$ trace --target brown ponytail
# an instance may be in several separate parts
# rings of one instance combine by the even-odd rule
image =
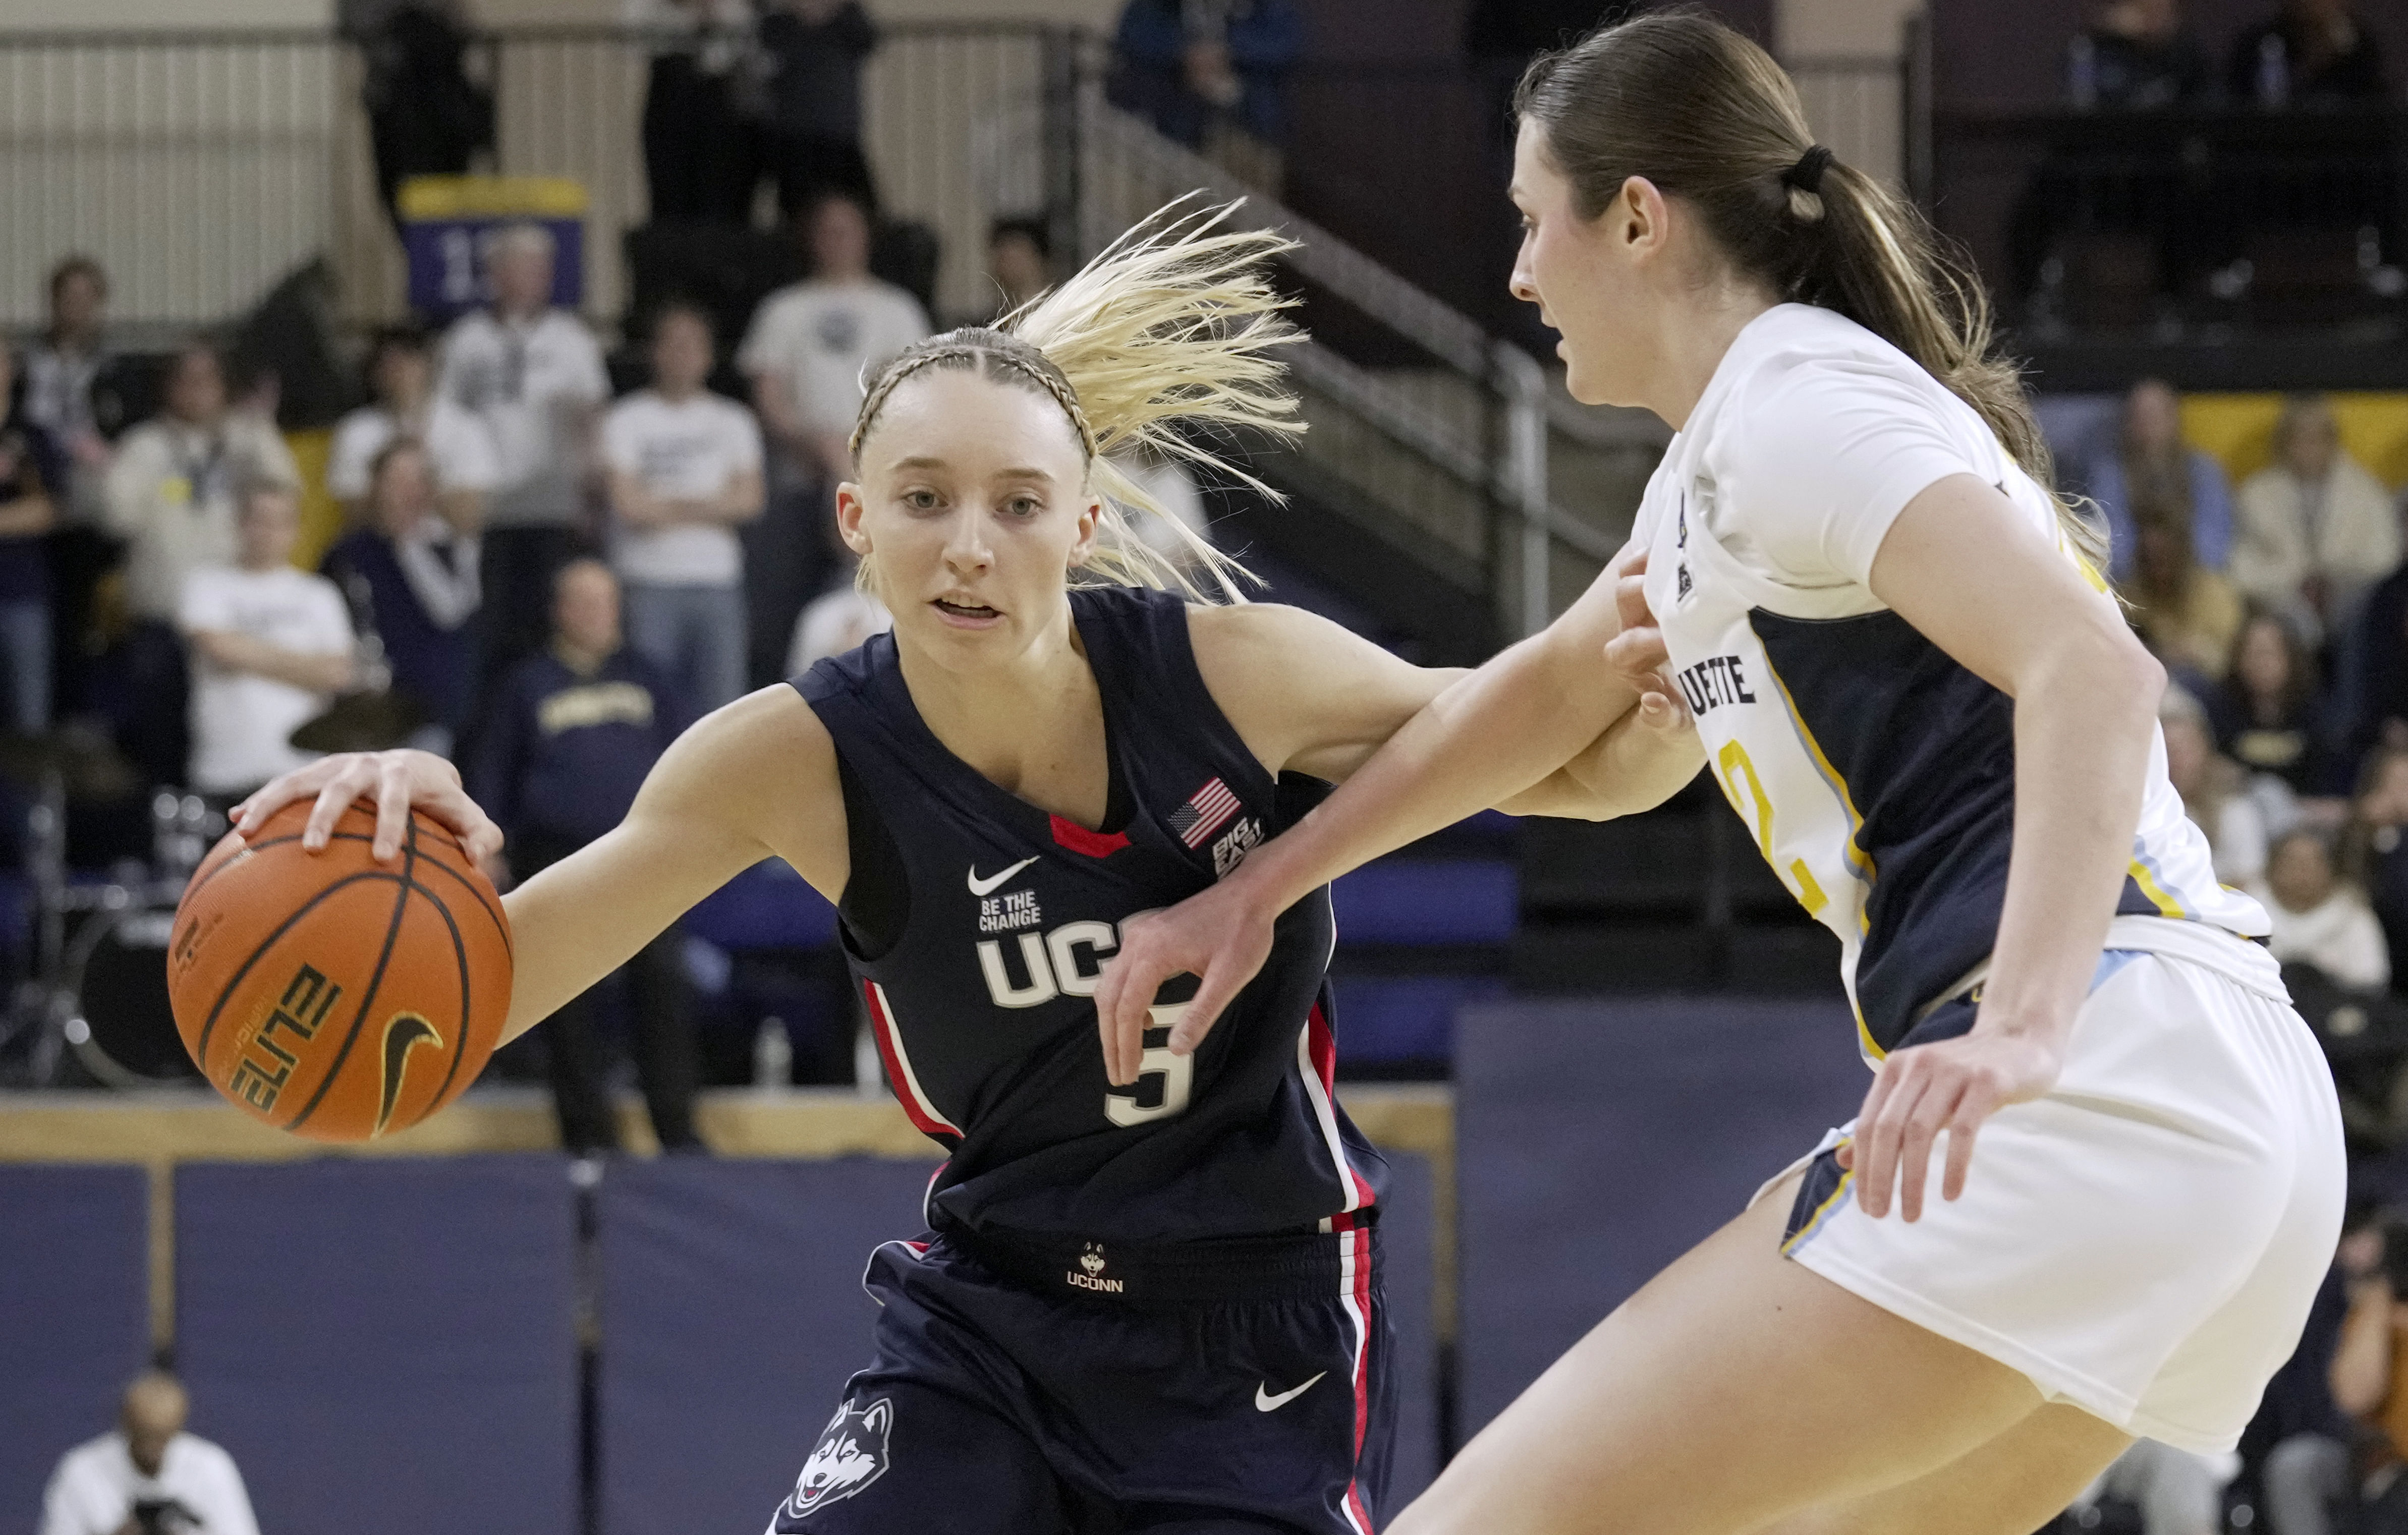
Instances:
[[[1736,267],[1786,300],[1832,308],[1899,348],[1976,411],[2019,466],[2057,501],[2059,528],[2075,550],[2103,568],[2101,534],[2054,491],[2051,456],[2013,365],[1995,356],[1988,303],[1977,279],[1942,252],[1939,237],[1915,209],[1874,179],[1821,152],[1807,175],[1794,175],[1815,147],[1792,80],[1759,46],[1699,10],[1682,6],[1599,29],[1570,48],[1536,58],[1516,88],[1515,115],[1540,126],[1549,159],[1572,185],[1575,211],[1591,220],[1607,208],[1629,177],[1641,176],[1698,211],[1711,237]]]

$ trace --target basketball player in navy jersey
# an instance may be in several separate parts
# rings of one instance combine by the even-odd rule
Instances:
[[[1296,431],[1273,349],[1293,337],[1258,269],[1276,238],[1213,232],[1207,217],[1133,237],[1000,330],[959,330],[914,347],[871,380],[853,439],[859,478],[838,491],[839,524],[895,632],[710,715],[666,753],[623,825],[509,896],[517,955],[509,1036],[521,1032],[613,968],[724,881],[762,857],[782,856],[840,907],[842,939],[894,1089],[912,1121],[951,1154],[927,1193],[927,1235],[878,1249],[866,1279],[882,1306],[874,1363],[854,1379],[771,1528],[792,1532],[1370,1531],[1382,1511],[1392,1397],[1376,1227],[1383,1167],[1335,1102],[1326,965],[1335,936],[1326,890],[1280,918],[1268,962],[1197,1053],[1163,1049],[1182,1008],[1178,982],[1161,990],[1125,1086],[1108,1082],[1091,999],[1126,919],[1204,890],[1286,826],[1449,683],[1296,609],[1203,602],[1124,522],[1145,499],[1102,455],[1122,445],[1197,456],[1175,430],[1186,423]],[[1589,747],[1506,809],[1600,817],[1662,797],[1693,771],[1695,746],[1670,699],[1612,678],[1563,704],[1589,722]],[[320,845],[339,809],[363,793],[379,799],[380,854],[415,801],[489,852],[497,838],[438,758],[394,753],[325,760],[277,782],[244,808],[247,830],[289,799],[318,796],[304,843]],[[1236,571],[1199,541],[1189,552],[1218,583]]]

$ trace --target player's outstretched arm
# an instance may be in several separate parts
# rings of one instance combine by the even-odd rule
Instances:
[[[752,864],[772,855],[784,856],[817,889],[836,899],[849,873],[843,811],[833,744],[810,709],[781,685],[744,697],[698,722],[664,753],[620,826],[505,896],[514,951],[511,1003],[503,1039],[513,1039],[622,965],[694,905]],[[452,764],[424,753],[394,752],[328,757],[271,782],[239,809],[237,826],[251,832],[281,805],[314,795],[317,802],[303,835],[304,847],[321,849],[344,807],[362,796],[378,803],[377,857],[394,857],[413,805],[458,831],[471,854],[480,859],[500,850],[503,833],[464,792]]]
[[[1267,764],[1348,780],[1339,791],[1289,831],[1254,851],[1228,879],[1167,911],[1125,924],[1121,948],[1104,971],[1096,1000],[1108,1076],[1117,1085],[1136,1081],[1148,1010],[1162,981],[1185,971],[1199,976],[1199,990],[1171,1039],[1174,1052],[1189,1053],[1268,954],[1273,919],[1301,896],[1346,870],[1484,808],[1507,803],[1579,755],[1632,709],[1641,689],[1605,666],[1602,648],[1619,632],[1615,569],[1611,569],[1550,627],[1453,682],[1381,743],[1312,751],[1299,739],[1247,740]],[[1209,686],[1244,735],[1247,706],[1223,688],[1208,639],[1197,652]],[[1306,667],[1292,657],[1279,667],[1251,668],[1253,688],[1295,686]]]

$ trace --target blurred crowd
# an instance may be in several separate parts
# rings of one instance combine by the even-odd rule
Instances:
[[[2136,628],[2173,678],[2162,712],[2170,771],[2190,814],[2209,838],[2219,879],[2256,893],[2273,919],[2273,952],[2294,971],[2295,990],[2379,1002],[2366,1042],[2388,1036],[2389,1002],[2408,978],[2408,567],[2401,525],[2408,505],[2347,451],[2333,400],[2315,394],[2287,396],[2272,428],[2269,462],[2233,486],[2219,460],[2185,440],[2181,397],[2163,382],[2146,380],[2128,393],[2111,441],[2063,469],[2095,502],[2112,535],[2111,579]],[[2408,1085],[2394,1093],[2387,1069],[2356,1084],[2355,1128],[2387,1144],[2408,1132]]]

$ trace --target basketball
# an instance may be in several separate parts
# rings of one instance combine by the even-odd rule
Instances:
[[[375,809],[365,799],[346,808],[323,851],[306,852],[300,838],[312,803],[305,799],[280,809],[250,839],[230,832],[198,867],[179,905],[170,943],[167,983],[183,1044],[206,1078],[238,1107],[273,1126],[318,1140],[356,1143],[406,1128],[437,1111],[474,1081],[499,1041],[512,988],[509,925],[495,892],[451,830],[416,811],[397,858],[383,865],[371,855]]]

